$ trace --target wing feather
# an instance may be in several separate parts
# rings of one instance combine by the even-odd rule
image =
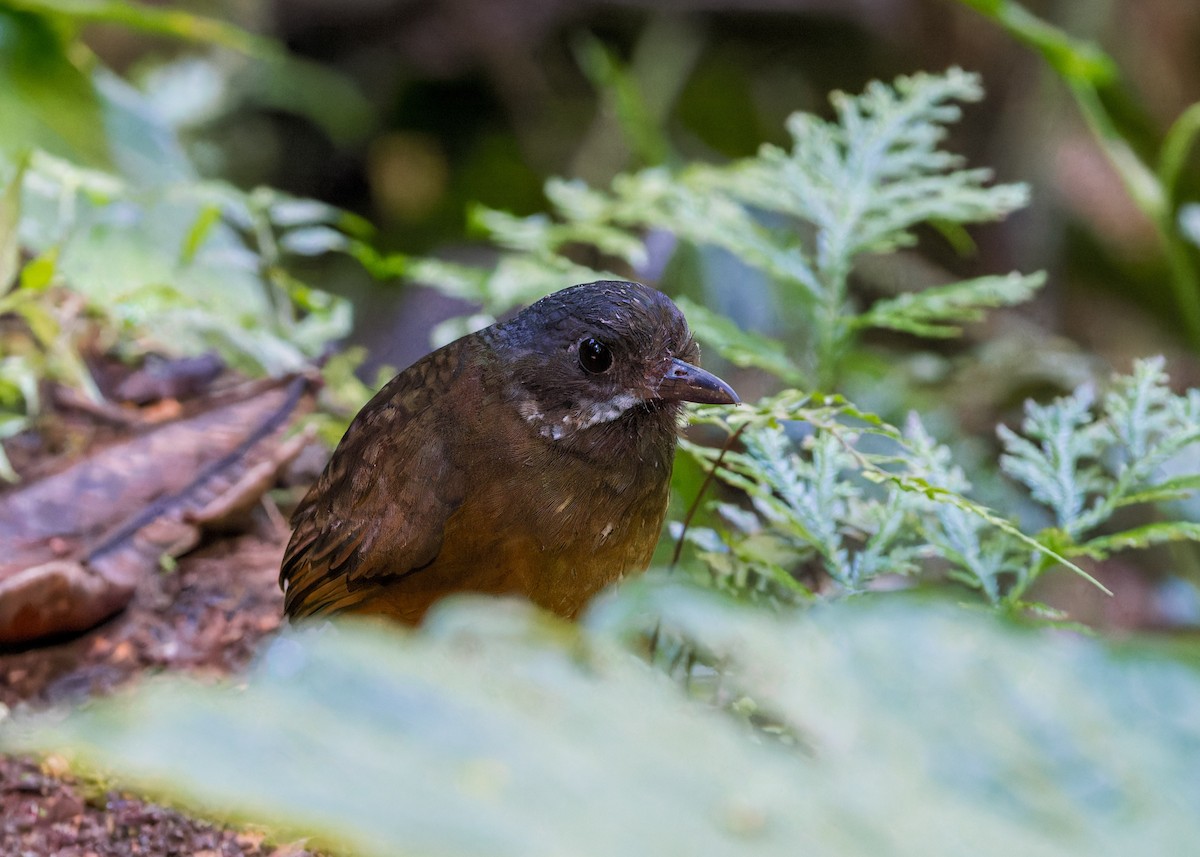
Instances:
[[[440,552],[447,519],[463,502],[466,481],[447,438],[452,417],[444,403],[453,400],[453,388],[461,375],[463,345],[461,341],[424,358],[394,378],[355,418],[323,473],[296,510],[293,519],[294,531],[281,565],[280,582],[285,592],[285,610],[292,618],[353,608],[379,587],[427,567]]]

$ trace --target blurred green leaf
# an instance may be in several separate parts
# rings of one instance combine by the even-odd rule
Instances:
[[[93,167],[105,167],[112,163],[99,100],[92,81],[70,61],[66,44],[47,18],[10,8],[7,3],[0,3],[0,118],[0,154],[13,155],[39,148]]]
[[[58,247],[51,247],[30,261],[22,268],[20,278],[20,286],[21,290],[32,293],[45,291],[52,284],[57,271],[58,253]]]
[[[1163,143],[1159,162],[1158,175],[1159,181],[1172,204],[1177,204],[1182,194],[1181,179],[1185,174],[1188,158],[1200,135],[1200,101],[1191,105],[1181,113],[1168,131]]]
[[[666,162],[672,153],[671,146],[644,99],[633,70],[627,67],[600,40],[589,34],[584,34],[576,38],[572,46],[577,64],[598,92],[607,100],[634,152],[645,165],[654,165]]]
[[[40,408],[38,363],[21,354],[0,357],[0,442],[28,428],[31,415],[36,414]],[[0,445],[0,479],[10,482],[18,481],[18,475],[12,467],[2,445]],[[10,309],[3,305],[4,300],[0,297],[0,315]]]
[[[40,399],[38,386],[39,378],[33,363],[23,355],[13,355],[0,359],[0,406],[9,407],[21,404],[26,414],[35,414],[40,408]],[[6,423],[6,428],[0,432],[0,438],[10,436],[21,429],[15,427],[10,417],[5,416],[11,421]]]
[[[1074,38],[1064,31],[1035,16],[1014,0],[959,0],[962,4],[974,9],[1004,27],[1011,35],[1041,53],[1047,63],[1065,78],[1086,82],[1091,85],[1103,85],[1112,81],[1117,75],[1117,67],[1113,60],[1095,44]]]
[[[194,261],[199,249],[208,238],[212,230],[221,220],[221,209],[215,204],[202,205],[191,227],[187,232],[184,239],[181,254],[181,259],[186,265]]]
[[[43,347],[54,348],[59,346],[60,325],[49,307],[32,299],[31,295],[23,291],[14,296],[16,299],[6,302],[0,300],[0,311],[12,312],[24,320],[33,336]]]
[[[111,153],[114,171],[126,182],[135,187],[160,187],[166,184],[196,182],[197,176],[175,132],[142,94],[121,78],[101,66],[92,71],[92,79],[101,104],[105,134]]]
[[[271,55],[262,58],[261,64],[240,79],[239,88],[244,95],[267,107],[290,112],[308,118],[325,131],[334,143],[345,146],[362,140],[374,120],[374,109],[366,97],[349,78],[328,67],[285,54],[277,48]]]
[[[1179,183],[1187,155],[1200,128],[1200,109],[1194,104],[1183,112],[1166,135],[1156,169],[1146,162],[1134,146],[1134,130],[1111,106],[1115,102],[1133,103],[1125,95],[1116,62],[1096,45],[1075,39],[1038,17],[1014,0],[959,0],[1004,27],[1011,35],[1038,51],[1066,84],[1093,136],[1120,177],[1131,199],[1152,222],[1170,275],[1165,284],[1170,287],[1177,312],[1174,317],[1194,348],[1200,348],[1200,269],[1183,241],[1182,225],[1177,215]]]
[[[349,625],[311,629],[277,639],[244,687],[206,687],[178,680],[158,682],[69,715],[6,731],[8,748],[72,751],[110,775],[219,812],[278,826],[360,854],[523,855],[729,854],[944,855],[1184,854],[1199,838],[1200,727],[1191,713],[1200,708],[1200,678],[1193,669],[1160,656],[1116,655],[1097,642],[1016,629],[983,614],[901,599],[861,600],[778,617],[748,611],[680,588],[634,585],[592,616],[593,631],[580,631],[534,615],[530,609],[483,600],[443,608],[420,635]],[[719,685],[700,676],[694,691],[712,694],[766,727],[755,736],[732,718],[688,697],[613,643],[614,638],[639,641],[657,615],[667,638],[693,640],[722,665]]]
[[[330,252],[344,252],[349,246],[349,239],[343,232],[324,226],[312,226],[290,230],[280,238],[280,247],[287,252],[303,256],[315,256]]]
[[[172,8],[166,8],[130,0],[0,0],[0,8],[7,7],[50,17],[60,17],[76,24],[103,23],[136,29],[158,35],[219,45],[251,55],[271,55],[279,50],[272,42],[255,36],[229,23]]]
[[[822,607],[803,617],[766,621],[748,612],[737,616],[715,602],[650,588],[647,599],[619,619],[636,627],[647,616],[661,615],[663,634],[692,641],[724,665],[721,686],[723,698],[750,697],[764,716],[809,746],[832,803],[872,806],[890,821],[889,833],[870,848],[831,844],[829,853],[1120,854],[1186,852],[1200,822],[1187,808],[1200,801],[1200,780],[1194,774],[1200,726],[1188,711],[1200,701],[1199,651],[1194,645],[1174,650],[1191,665],[1137,651],[1113,652],[1097,641],[1020,629],[978,614],[903,598],[881,597]]]
[[[14,174],[0,194],[0,296],[7,292],[17,275],[20,265],[20,247],[18,229],[20,214],[22,185],[28,160],[22,157]]]
[[[257,190],[247,193],[220,182],[187,181],[176,184],[141,186],[109,173],[84,169],[43,153],[35,153],[27,179],[21,220],[27,246],[53,267],[48,271],[136,335],[141,346],[169,353],[201,353],[215,347],[230,364],[247,371],[275,373],[296,370],[350,328],[349,305],[343,300],[313,290],[291,277],[279,252],[289,250],[288,235],[298,235],[306,253],[347,249],[329,237],[330,227],[301,227],[278,234],[272,212],[299,224],[301,216],[354,225],[329,206],[304,204],[275,191]],[[324,230],[320,247],[302,241],[313,230]],[[291,301],[297,301],[299,313],[290,312]]]

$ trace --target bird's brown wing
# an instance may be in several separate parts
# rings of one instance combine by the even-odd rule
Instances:
[[[319,480],[308,493],[293,516],[294,531],[281,565],[280,582],[285,590],[285,612],[292,618],[352,608],[379,590],[431,565],[441,549],[446,520],[463,501],[466,477],[455,461],[447,430],[449,423],[445,402],[456,400],[454,388],[461,379],[463,345],[458,343],[422,359],[388,383],[355,418]]]

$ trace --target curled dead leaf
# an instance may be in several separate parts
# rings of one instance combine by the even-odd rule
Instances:
[[[117,612],[127,604],[143,578],[157,570],[163,557],[178,557],[197,544],[204,529],[227,522],[254,505],[271,486],[278,471],[298,454],[308,437],[283,438],[293,417],[310,402],[311,380],[300,376],[247,385],[223,396],[200,414],[168,423],[91,454],[62,471],[0,496],[0,543],[6,546],[0,561],[0,644],[24,643],[55,634],[83,631]]]

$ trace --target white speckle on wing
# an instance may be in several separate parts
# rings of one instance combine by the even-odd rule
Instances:
[[[610,521],[601,532],[599,537],[601,541],[605,539],[614,531],[614,524]]]
[[[563,500],[555,510],[555,514],[560,514],[571,504],[573,500],[573,496],[569,496]]]
[[[519,414],[528,422],[534,422],[543,420],[544,416],[539,403],[533,399],[526,399],[519,404]]]

